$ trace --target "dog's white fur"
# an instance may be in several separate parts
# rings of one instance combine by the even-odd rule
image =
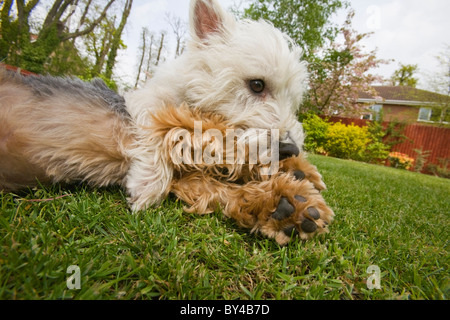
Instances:
[[[201,109],[223,115],[233,125],[245,129],[250,128],[279,129],[280,140],[294,142],[301,151],[303,143],[303,133],[301,125],[296,119],[295,114],[299,107],[306,88],[307,74],[306,64],[300,61],[301,51],[287,36],[265,21],[236,21],[232,15],[224,11],[216,0],[190,0],[190,19],[191,39],[184,54],[177,59],[160,67],[152,79],[147,82],[144,87],[125,95],[126,105],[136,127],[137,143],[131,154],[133,160],[126,181],[133,209],[139,210],[160,202],[166,195],[173,173],[169,162],[162,154],[162,140],[150,136],[148,131],[151,126],[150,114],[169,105],[180,105],[184,102]],[[249,80],[262,79],[267,86],[262,94],[256,94],[249,88]]]

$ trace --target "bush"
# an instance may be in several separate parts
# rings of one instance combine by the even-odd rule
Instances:
[[[384,163],[389,153],[389,147],[383,143],[383,139],[386,133],[378,122],[371,123],[369,126],[361,127],[354,125],[345,125],[341,123],[330,123],[314,114],[308,114],[303,117],[303,127],[306,134],[304,146],[305,150],[314,153],[329,155],[335,157],[367,162],[372,163]]]
[[[330,124],[318,116],[314,114],[307,114],[303,121],[303,127],[306,134],[304,145],[304,150],[315,153],[323,154],[325,150],[324,148],[327,141],[328,127],[329,129]]]
[[[418,149],[414,149],[414,151],[416,154],[416,159],[413,170],[416,172],[422,172],[422,171],[424,168],[427,161],[427,159],[430,155],[431,154],[431,150],[428,150],[424,151],[422,147]]]
[[[363,156],[362,161],[370,163],[383,164],[385,163],[387,158],[389,154],[389,147],[382,142],[381,141],[377,141],[372,138],[372,142],[371,142],[367,145],[366,150]]]
[[[382,127],[381,121],[372,121],[368,126],[368,130],[370,137],[372,141],[367,145],[367,148],[363,158],[363,161],[371,163],[380,163],[384,164],[389,154],[391,147],[385,143],[385,137],[390,133]]]
[[[437,176],[445,178],[450,179],[450,160],[443,158],[438,159],[438,160],[440,164],[439,165],[433,164],[428,164],[427,168],[429,172]]]
[[[325,149],[329,154],[331,156],[346,159],[351,159],[360,161],[364,159],[364,154],[366,147],[371,141],[367,127],[360,127],[353,124],[347,125],[340,123],[335,123],[328,128],[327,141],[325,145]]]

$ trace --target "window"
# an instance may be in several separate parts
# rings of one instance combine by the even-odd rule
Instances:
[[[370,106],[370,110],[372,110],[373,111],[369,114],[367,114],[363,115],[362,119],[371,120],[379,120],[380,118],[380,112],[382,111],[382,107],[384,106],[377,104]]]
[[[448,123],[450,120],[450,109],[446,108],[433,107],[422,107],[419,111],[418,121],[434,122],[439,123]]]
[[[432,109],[431,108],[427,108],[421,107],[419,111],[418,121],[430,121],[432,113]]]

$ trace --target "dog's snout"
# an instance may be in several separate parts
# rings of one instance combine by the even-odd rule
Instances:
[[[280,142],[279,145],[279,159],[281,160],[294,156],[298,156],[300,152],[299,148],[295,144],[291,143]]]

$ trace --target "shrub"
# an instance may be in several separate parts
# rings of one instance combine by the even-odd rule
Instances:
[[[408,140],[412,142],[412,140],[405,135],[404,132],[406,125],[406,123],[397,121],[393,120],[395,121],[390,121],[385,129],[383,130],[384,134],[383,142],[388,146],[391,151],[392,149],[395,145],[400,144]]]
[[[303,127],[306,134],[304,145],[304,149],[310,152],[328,155],[335,157],[367,162],[372,163],[384,163],[389,153],[389,146],[383,143],[383,139],[386,133],[380,123],[376,122],[372,123],[368,126],[360,127],[353,124],[347,125],[340,123],[330,123],[314,114],[308,114],[303,116]]]
[[[367,146],[366,152],[364,154],[363,161],[371,163],[385,163],[386,160],[389,154],[390,146],[385,143],[384,139],[388,133],[383,127],[380,121],[372,121],[368,126],[368,131],[370,136],[371,142]]]
[[[432,164],[428,164],[427,169],[433,174],[437,176],[445,178],[450,179],[450,160],[448,159],[442,158],[438,158],[440,165]]]
[[[367,127],[360,127],[353,124],[347,125],[340,123],[335,123],[328,128],[327,140],[325,145],[325,149],[329,154],[330,156],[347,159],[351,159],[360,161],[364,159],[364,152],[366,151],[366,147],[371,140]]]
[[[304,145],[304,150],[315,153],[325,153],[324,147],[327,141],[327,135],[330,124],[326,121],[322,119],[318,116],[314,114],[307,114],[303,121],[303,127],[306,134]]]
[[[383,164],[385,163],[387,158],[389,154],[389,147],[382,142],[380,141],[376,141],[372,136],[371,140],[372,139],[370,143],[366,146],[366,149],[363,155],[362,161],[370,163]]]
[[[430,156],[431,152],[431,150],[428,150],[424,151],[422,147],[418,149],[414,149],[414,151],[416,154],[416,160],[414,166],[414,171],[416,172],[420,172],[423,170],[428,157]]]

